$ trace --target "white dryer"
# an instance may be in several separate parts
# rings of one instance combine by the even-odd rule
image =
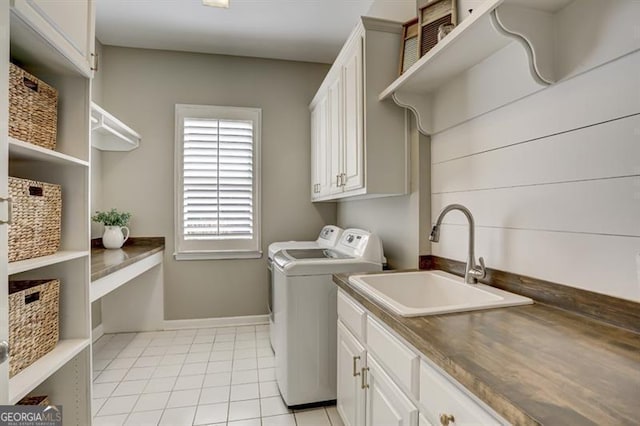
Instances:
[[[274,301],[276,378],[283,399],[289,407],[336,401],[336,368],[337,288],[332,279],[333,273],[381,271],[384,258],[380,238],[361,229],[346,229],[335,247],[331,249],[287,249],[277,252],[273,259]]]
[[[269,288],[267,304],[269,316],[270,342],[275,353],[275,328],[273,310],[273,286],[272,265],[273,257],[278,251],[286,249],[307,249],[330,248],[335,246],[343,233],[343,229],[334,225],[326,225],[321,230],[316,240],[312,241],[288,241],[271,243],[268,248],[268,256],[267,263]]]

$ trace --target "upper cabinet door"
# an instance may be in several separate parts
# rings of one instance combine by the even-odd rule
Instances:
[[[330,183],[327,193],[332,194],[342,191],[342,169],[341,165],[343,146],[343,107],[341,99],[342,95],[342,79],[337,75],[335,79],[329,86],[328,91],[328,133],[327,148],[328,168]]]
[[[311,185],[311,199],[315,200],[328,193],[331,182],[329,176],[329,164],[328,157],[329,151],[327,135],[328,129],[328,104],[327,95],[317,102],[311,111],[311,125],[312,137],[311,141],[312,145],[311,166],[312,174]]]
[[[352,40],[352,44],[346,56],[342,71],[344,100],[344,115],[343,174],[343,190],[348,191],[362,188],[364,184],[363,153],[364,144],[363,135],[363,85],[363,40],[361,36]]]
[[[12,11],[33,28],[44,38],[54,46],[86,76],[90,77],[95,64],[93,55],[95,43],[95,6],[93,0],[12,0]]]

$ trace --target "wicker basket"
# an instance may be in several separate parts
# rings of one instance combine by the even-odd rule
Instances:
[[[9,177],[9,194],[13,201],[12,212],[12,222],[8,229],[9,243],[8,258],[9,262],[54,254],[59,248],[60,244],[62,204],[61,195],[61,187],[57,185],[12,177]]]
[[[23,398],[15,404],[18,405],[42,406],[47,406],[51,405],[47,395],[42,395],[44,396],[28,396]]]
[[[51,280],[15,281],[9,281],[9,342],[10,348],[9,369],[11,378],[52,350],[57,344],[59,336],[59,289],[60,285],[57,279]]]
[[[55,149],[57,128],[57,101],[58,95],[57,90],[13,64],[10,64],[9,95],[9,136],[49,149]]]

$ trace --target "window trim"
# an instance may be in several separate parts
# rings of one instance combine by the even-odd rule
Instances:
[[[227,259],[256,259],[262,257],[261,232],[261,123],[262,108],[257,108],[183,104],[175,104],[174,171],[174,260],[204,260]],[[184,121],[185,117],[192,118],[203,118],[237,120],[253,120],[253,183],[254,191],[253,195],[254,207],[254,237],[251,241],[251,247],[247,249],[223,249],[211,247],[204,249],[196,249],[183,239],[183,204],[184,196],[183,192],[184,166],[183,155]],[[224,241],[217,241],[215,245],[224,245]],[[205,242],[200,241],[198,245],[206,245]],[[226,241],[239,241],[231,239]]]

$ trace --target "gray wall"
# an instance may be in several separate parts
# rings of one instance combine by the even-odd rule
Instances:
[[[308,104],[328,70],[328,65],[214,55],[124,48],[105,46],[103,50],[103,106],[137,130],[143,138],[140,148],[128,153],[103,152],[102,159],[103,208],[116,208],[132,212],[131,230],[133,236],[165,236],[167,244],[165,255],[165,318],[170,320],[262,314],[266,312],[267,285],[266,258],[255,260],[177,261],[173,260],[174,240],[173,193],[174,109],[175,103],[260,107],[263,113],[262,144],[262,230],[263,252],[272,241],[314,239],[322,225],[336,222],[336,206],[330,203],[314,204],[310,203],[310,119]]]
[[[412,114],[410,128],[411,141],[410,170],[410,193],[403,196],[380,198],[365,200],[349,200],[339,202],[337,206],[338,225],[344,227],[360,227],[375,233],[382,239],[384,251],[390,269],[418,268],[418,254],[429,254],[429,246],[425,229],[429,226],[430,220],[430,158],[430,149],[429,138],[419,134],[415,125]]]

